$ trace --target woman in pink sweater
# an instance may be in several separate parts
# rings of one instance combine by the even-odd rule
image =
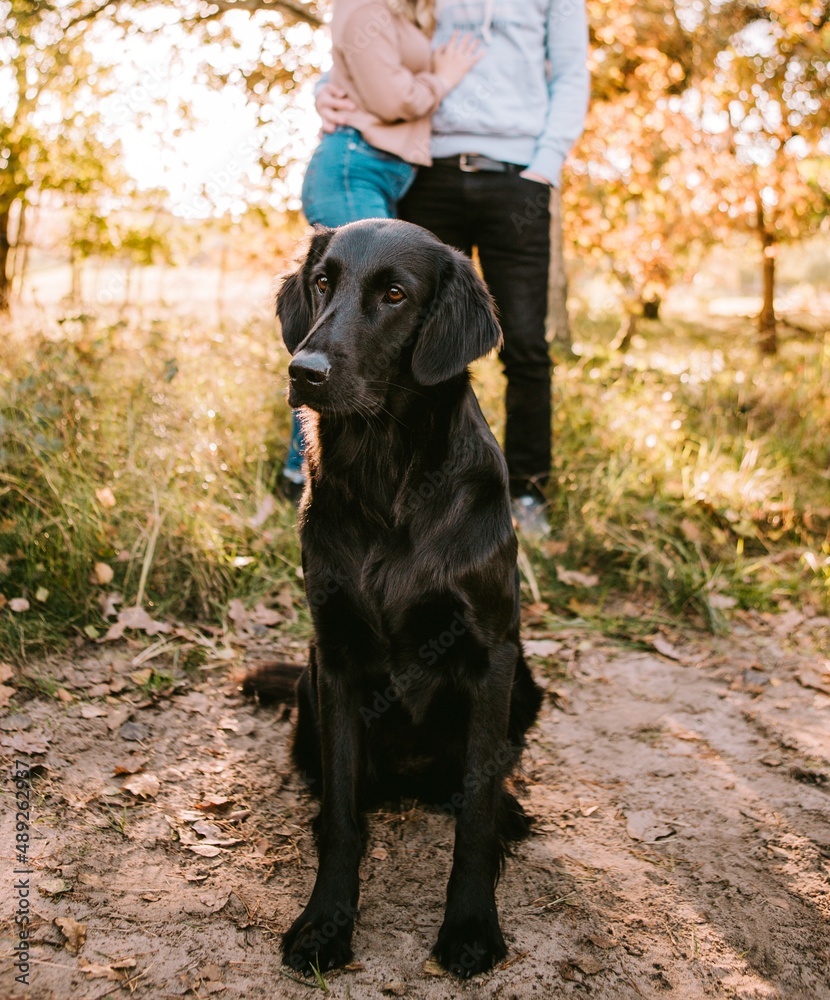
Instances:
[[[303,211],[310,223],[334,227],[367,218],[389,218],[397,216],[397,205],[414,180],[418,166],[430,166],[430,116],[450,90],[456,86],[483,55],[477,42],[469,36],[455,36],[444,46],[430,52],[430,39],[435,23],[435,0],[335,0],[331,25],[333,60],[329,81],[341,89],[356,106],[348,124],[323,135],[305,173],[302,194]],[[283,492],[292,499],[298,499],[304,485],[302,431],[295,411],[290,449],[283,473]]]
[[[323,136],[310,162],[303,185],[303,209],[309,221],[333,227],[364,218],[396,216],[397,203],[412,183],[418,165],[430,166],[430,116],[450,90],[454,88],[480,57],[478,43],[470,38],[453,38],[447,45],[431,54],[430,37],[434,28],[434,0],[335,0],[331,25],[333,60],[329,81],[343,90],[357,107],[348,125]]]

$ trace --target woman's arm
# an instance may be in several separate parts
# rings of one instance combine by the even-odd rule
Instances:
[[[341,38],[340,49],[361,103],[365,109],[387,123],[421,118],[431,114],[445,96],[481,57],[479,45],[471,39],[454,39],[435,55],[434,70],[415,74],[402,65],[394,16],[384,3],[367,3],[352,14],[344,26]]]

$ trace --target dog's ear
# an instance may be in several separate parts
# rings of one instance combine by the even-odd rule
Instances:
[[[315,263],[325,251],[335,231],[317,226],[313,235],[302,263],[298,269],[284,278],[277,296],[276,308],[281,327],[283,339],[290,353],[294,354],[300,344],[306,337],[312,325],[312,310],[308,279],[309,274]]]
[[[463,372],[470,363],[501,344],[502,336],[489,291],[469,259],[457,251],[451,251],[445,261],[437,295],[424,322],[416,343],[412,359],[412,372],[416,380],[423,385],[435,385]]]

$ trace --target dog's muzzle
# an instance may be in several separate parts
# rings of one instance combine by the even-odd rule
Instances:
[[[289,404],[295,406],[312,403],[323,400],[331,369],[331,365],[327,355],[321,352],[301,350],[291,361],[288,370],[290,381]]]

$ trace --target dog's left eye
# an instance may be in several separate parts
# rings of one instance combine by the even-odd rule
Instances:
[[[321,275],[316,279],[315,284],[319,292],[324,293],[327,291],[328,285],[328,279],[325,275]]]
[[[385,300],[391,304],[398,305],[406,299],[406,295],[400,287],[396,285],[392,285],[387,290],[385,296]]]

